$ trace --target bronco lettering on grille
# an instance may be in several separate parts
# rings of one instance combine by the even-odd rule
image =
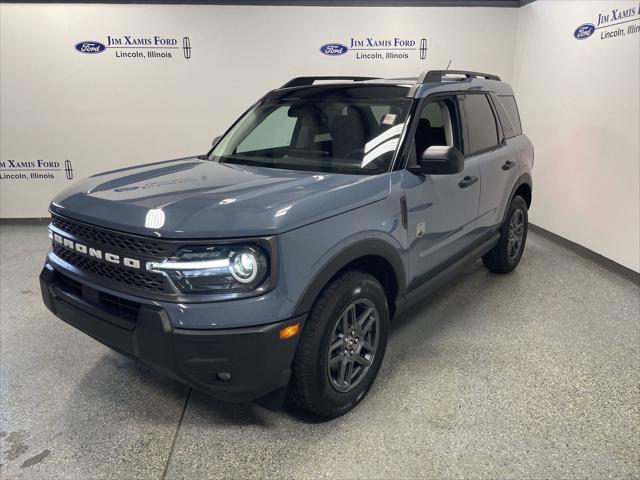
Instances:
[[[122,257],[116,254],[92,248],[87,246],[63,237],[56,233],[50,232],[50,236],[56,243],[81,254],[96,258],[111,263],[125,266],[130,268],[139,269],[141,268],[141,264],[140,260],[134,259],[127,257]]]

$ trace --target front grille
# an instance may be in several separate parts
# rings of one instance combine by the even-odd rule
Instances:
[[[103,292],[99,292],[98,296],[101,306],[110,313],[121,318],[131,321],[136,321],[141,306],[139,303],[131,301],[115,296]]]
[[[52,225],[70,234],[90,243],[94,242],[115,249],[150,256],[167,256],[170,252],[161,244],[148,239],[140,238],[101,229],[79,222],[54,215],[52,217]]]
[[[53,253],[65,261],[83,271],[91,273],[112,281],[119,282],[134,287],[153,291],[159,293],[165,293],[170,292],[165,281],[165,277],[159,274],[135,271],[121,266],[113,266],[107,263],[95,260],[93,258],[77,253],[58,244],[53,244]]]
[[[141,303],[128,300],[85,286],[73,279],[59,272],[55,272],[55,284],[63,291],[76,297],[83,299],[90,304],[97,307],[102,311],[119,319],[117,325],[132,330],[135,326],[139,312],[141,308]]]
[[[78,282],[62,274],[58,274],[56,279],[65,292],[71,293],[77,296],[82,296],[82,285]]]

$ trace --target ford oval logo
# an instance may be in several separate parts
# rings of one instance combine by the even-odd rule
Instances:
[[[92,41],[84,41],[76,44],[75,47],[76,50],[81,53],[92,54],[100,53],[106,50],[106,46],[100,42]]]
[[[574,37],[579,40],[583,40],[589,37],[594,33],[596,29],[595,25],[590,23],[586,23],[579,26],[574,32]]]
[[[332,56],[345,54],[348,50],[347,46],[337,43],[332,43],[330,44],[326,44],[320,47],[320,52],[326,55],[332,55]]]

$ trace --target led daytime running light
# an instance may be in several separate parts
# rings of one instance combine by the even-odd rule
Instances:
[[[157,270],[161,271],[168,270],[201,270],[230,267],[230,260],[226,258],[224,259],[197,261],[175,262],[166,260],[162,262],[148,262],[147,267],[150,270]]]

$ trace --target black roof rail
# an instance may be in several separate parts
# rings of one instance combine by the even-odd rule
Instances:
[[[418,78],[417,83],[435,83],[442,82],[444,77],[447,75],[452,75],[463,76],[466,78],[478,78],[490,80],[501,81],[500,77],[496,75],[478,72],[458,70],[432,70],[423,72]]]
[[[379,77],[346,76],[317,76],[315,77],[298,77],[294,78],[286,83],[280,88],[285,88],[305,86],[313,85],[314,81],[351,80],[355,82],[358,81],[374,80]]]

